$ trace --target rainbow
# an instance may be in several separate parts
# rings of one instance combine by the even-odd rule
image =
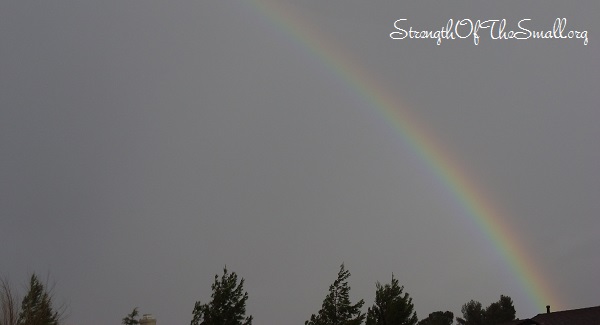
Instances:
[[[297,10],[274,0],[252,0],[252,4],[260,13],[279,28],[283,28],[287,34],[318,58],[352,89],[356,91],[375,109],[383,116],[388,123],[412,148],[437,178],[454,197],[472,221],[477,226],[508,265],[536,310],[542,311],[547,303],[560,310],[563,305],[527,251],[524,243],[514,234],[518,233],[506,223],[503,212],[495,206],[480,184],[478,184],[461,168],[461,164],[433,132],[429,129],[407,108],[370,73],[354,60],[344,51],[305,21]]]

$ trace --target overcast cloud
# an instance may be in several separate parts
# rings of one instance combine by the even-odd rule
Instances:
[[[374,105],[336,73],[328,63],[250,1],[9,1],[0,2],[0,275],[7,276],[22,292],[29,273],[49,274],[56,282],[56,297],[71,307],[66,324],[117,324],[134,307],[156,316],[159,325],[188,325],[195,301],[209,301],[212,278],[226,266],[245,278],[249,299],[247,309],[257,324],[301,324],[318,310],[343,261],[351,273],[352,300],[365,299],[365,309],[373,303],[376,281],[389,282],[392,271],[411,296],[420,319],[437,310],[449,310],[460,316],[460,306],[473,298],[486,306],[504,294],[514,298],[518,318],[530,317],[546,309],[531,301],[510,267],[452,194]],[[389,94],[402,103],[460,160],[461,166],[505,214],[506,219],[566,309],[599,305],[600,189],[600,86],[598,1],[542,1],[482,3],[478,1],[305,1],[289,4],[295,14],[390,89]],[[536,30],[549,30],[558,17],[568,19],[567,29],[587,30],[589,40],[493,40],[483,36],[476,47],[471,40],[400,40],[389,39],[395,19],[406,18],[406,26],[436,31],[450,19],[506,19],[513,30],[520,19],[529,18]]]

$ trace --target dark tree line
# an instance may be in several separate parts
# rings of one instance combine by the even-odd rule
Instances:
[[[350,299],[350,287],[348,283],[350,273],[342,263],[336,279],[329,287],[329,292],[324,299],[320,310],[306,321],[304,325],[360,325],[364,323],[368,325],[452,325],[455,317],[451,311],[437,311],[429,314],[426,318],[419,321],[411,298],[393,275],[390,282],[386,284],[376,283],[375,302],[364,314],[361,310],[364,304],[362,299],[353,304]],[[26,293],[20,303],[17,293],[13,291],[8,281],[0,277],[0,325],[61,325],[66,307],[53,307],[53,290],[41,282],[36,275],[32,273]],[[238,279],[237,274],[224,268],[222,277],[215,275],[214,282],[211,286],[212,291],[211,300],[206,303],[196,302],[193,308],[191,325],[252,325],[253,316],[246,316],[246,303],[249,295],[244,289],[244,278]],[[472,300],[462,306],[462,317],[456,317],[457,325],[495,325],[515,320],[516,312],[511,297],[501,295],[499,300],[484,308],[480,302]],[[135,325],[139,324],[137,307],[121,321],[123,325]]]
[[[304,325],[361,325],[364,321],[366,325],[452,325],[455,319],[453,313],[449,311],[438,311],[431,313],[425,318],[419,321],[411,298],[398,281],[392,274],[391,282],[383,285],[377,281],[376,286],[375,303],[367,309],[367,314],[360,311],[364,304],[364,299],[352,303],[350,297],[350,287],[348,283],[350,273],[342,263],[335,281],[330,285],[328,293],[322,303],[321,308],[317,313],[310,316]],[[252,325],[253,316],[246,316],[246,303],[249,294],[243,290],[244,278],[239,280],[235,272],[231,273],[225,268],[221,279],[216,274],[212,289],[211,300],[206,303],[196,302],[193,311],[193,318],[190,325]],[[483,309],[481,303],[472,300],[462,306],[462,317],[456,317],[457,325],[493,325],[515,320],[515,311],[511,297],[501,295],[500,300]],[[137,308],[123,320],[123,325],[135,325],[136,323],[127,320],[133,319],[137,314]]]

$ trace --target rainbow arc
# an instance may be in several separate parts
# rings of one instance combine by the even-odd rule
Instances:
[[[382,85],[373,74],[363,68],[346,52],[327,39],[310,24],[306,24],[302,16],[295,10],[279,2],[271,0],[253,0],[253,5],[265,17],[279,28],[283,28],[293,41],[301,43],[311,54],[319,58],[338,77],[365,99],[410,146],[413,150],[429,168],[436,178],[449,191],[464,210],[470,219],[483,233],[490,243],[507,264],[529,298],[530,302],[542,310],[547,303],[560,310],[563,305],[527,251],[526,246],[506,222],[502,212],[493,202],[481,185],[476,183],[466,172],[459,161],[423,122]]]

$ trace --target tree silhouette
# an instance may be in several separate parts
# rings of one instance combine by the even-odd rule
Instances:
[[[463,318],[456,317],[458,324],[463,325],[484,325],[484,312],[481,303],[473,300],[469,301],[469,302],[462,306],[461,310]]]
[[[203,304],[198,300],[195,304],[191,325],[252,325],[252,316],[246,317],[246,302],[248,298],[248,294],[243,289],[244,280],[243,278],[238,282],[238,278],[235,272],[229,273],[225,266],[224,273],[219,281],[217,274],[211,287],[213,292],[211,296],[212,300],[209,303]]]
[[[138,313],[139,315],[138,308],[139,307],[135,307],[130,314],[129,314],[124,318],[122,320],[122,324],[125,325],[135,325],[139,324],[139,320],[137,319]]]
[[[485,324],[489,325],[493,325],[508,322],[515,320],[516,314],[512,299],[508,296],[501,295],[500,300],[491,304],[486,309],[484,314],[484,318]]]
[[[59,325],[59,313],[53,310],[50,293],[45,289],[44,285],[40,282],[35,274],[33,274],[30,279],[29,289],[21,304],[21,310],[17,324],[20,325]]]
[[[437,312],[430,313],[428,317],[422,320],[417,324],[420,325],[451,325],[453,324],[454,316],[452,312],[448,311],[444,312],[440,311],[435,311]]]
[[[317,315],[313,314],[308,321],[305,322],[305,325],[360,325],[366,316],[360,310],[364,303],[362,299],[355,304],[351,304],[349,296],[350,288],[347,281],[350,275],[350,271],[346,270],[344,264],[342,264],[338,273],[338,277],[329,288],[329,293],[325,298],[322,304],[322,308]]]
[[[0,325],[17,325],[20,307],[17,295],[13,291],[7,279],[4,277],[0,279]]]
[[[392,275],[391,283],[383,286],[377,281],[376,288],[375,304],[368,310],[367,314],[366,325],[416,325],[418,320],[412,300],[407,293],[402,294],[404,287],[399,285],[398,280]]]

